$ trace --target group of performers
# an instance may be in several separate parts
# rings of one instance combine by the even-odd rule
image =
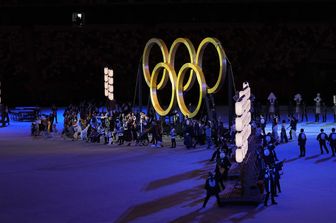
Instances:
[[[333,101],[333,105],[330,109],[322,99],[320,94],[318,92],[316,96],[313,100],[315,103],[314,113],[315,115],[315,122],[320,122],[320,118],[322,118],[322,122],[326,122],[327,120],[327,114],[331,109],[334,118],[334,122],[336,122],[336,99],[335,95]],[[301,94],[296,94],[293,99],[295,103],[295,107],[293,110],[293,108],[289,102],[288,109],[288,114],[289,116],[294,115],[297,120],[305,121],[308,122],[308,115],[307,106],[302,97]],[[273,92],[272,91],[268,97],[269,104],[267,116],[266,115],[266,120],[272,120],[274,116],[278,113],[277,110],[276,103],[277,105],[277,99]]]

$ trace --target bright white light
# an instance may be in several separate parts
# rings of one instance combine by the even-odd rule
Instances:
[[[108,96],[108,86],[109,88],[108,79],[108,75],[109,71],[108,67],[104,67],[104,94],[107,98]]]
[[[113,77],[113,71],[114,70],[110,69],[109,68],[108,73],[109,78]]]
[[[104,74],[107,75],[108,75],[109,70],[108,67],[104,67]]]
[[[249,124],[243,131],[239,132],[237,132],[235,136],[236,144],[237,147],[241,147],[245,144],[247,144],[248,140],[249,135],[250,137],[251,131],[251,127]]]
[[[110,100],[114,100],[114,94],[113,93],[109,93],[108,96],[109,101]]]
[[[239,164],[240,163],[243,161],[244,157],[243,151],[241,149],[237,149],[235,153],[236,160]]]
[[[243,131],[251,121],[251,113],[249,112],[247,112],[242,115],[243,116],[238,117],[235,119],[236,131]]]
[[[248,83],[247,84],[243,84],[244,87],[242,91],[239,92],[239,97],[241,97],[245,95],[245,97],[250,98],[251,92],[250,94],[250,89]]]
[[[105,96],[107,96],[109,100],[114,100],[114,81],[113,74],[114,74],[113,70],[108,68],[109,67],[104,67],[104,80]]]
[[[251,108],[251,105],[250,100],[246,100],[244,95],[243,97],[238,100],[235,104],[235,111],[237,116],[239,116],[243,115],[244,112],[249,112]],[[241,99],[243,100],[240,100]]]
[[[114,92],[114,86],[113,85],[109,85],[108,90],[110,93]]]
[[[77,17],[80,18],[82,18],[82,14],[81,13],[77,13]]]
[[[108,83],[109,85],[113,85],[113,81],[114,83],[113,78],[114,77],[109,77]]]
[[[240,163],[242,162],[246,155],[248,150],[248,139],[251,133],[251,124],[250,126],[251,119],[251,115],[250,111],[251,105],[250,99],[251,93],[249,85],[246,81],[243,84],[243,90],[239,92],[239,98],[237,102],[235,104],[235,110],[237,117],[235,120],[235,125],[237,133],[236,132],[235,139],[237,148],[236,151],[236,161]]]

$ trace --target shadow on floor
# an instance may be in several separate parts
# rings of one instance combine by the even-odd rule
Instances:
[[[201,206],[204,199],[203,194],[204,196],[204,188],[203,184],[194,188],[186,190],[170,195],[166,196],[134,206],[130,208],[119,217],[116,222],[122,223],[126,222],[130,222],[146,216],[149,216],[164,210],[170,208],[177,206],[183,203],[188,202],[182,207],[196,208]],[[213,222],[221,222],[226,219],[232,222],[236,222],[238,223],[248,219],[252,219],[255,218],[256,214],[266,209],[262,206],[232,206],[226,205],[220,208],[215,204],[212,208],[208,202],[207,208],[204,209],[200,208],[183,216],[181,216],[171,222],[177,223],[178,222],[208,222],[209,218]],[[213,196],[211,199],[215,199]]]
[[[320,159],[314,162],[317,164],[327,161],[333,158],[333,156],[332,158],[331,156],[326,158]]]
[[[306,157],[305,160],[309,160],[314,159],[319,157],[321,155],[317,154],[319,155],[315,155],[308,157]]]
[[[226,220],[231,222],[238,223],[246,220],[255,218],[256,214],[266,209],[265,207],[261,206],[260,207],[254,206],[253,207],[249,206],[225,206],[220,209],[215,206],[208,209],[201,209],[201,208],[197,210],[180,217],[170,222],[173,223],[198,222],[209,222],[209,219],[211,219],[211,223],[220,222]]]
[[[212,162],[208,160],[210,160],[210,157],[209,159],[198,161],[194,163],[200,164],[198,163],[202,164],[202,163],[206,164]]]
[[[201,194],[204,194],[204,186],[203,184],[196,187],[194,187],[190,189],[181,191],[177,193],[159,198],[142,204],[136,205],[130,208],[123,214],[118,218],[117,222],[128,222],[132,221],[141,217],[147,216],[168,208],[170,208],[185,202],[187,201],[191,201],[197,199],[198,199]]]
[[[297,160],[301,159],[301,157],[295,157],[297,158],[288,159],[290,160],[285,160],[285,163],[288,163],[293,162]]]
[[[148,191],[157,189],[168,185],[177,183],[185,180],[189,180],[195,178],[204,178],[204,176],[206,176],[208,172],[207,170],[195,170],[191,171],[180,174],[166,178],[161,179],[153,181],[150,183],[148,185],[145,189],[145,191]]]

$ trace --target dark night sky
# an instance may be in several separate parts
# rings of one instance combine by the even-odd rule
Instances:
[[[335,93],[336,31],[336,3],[325,1],[281,1],[277,0],[265,1],[242,0],[238,1],[164,1],[94,1],[13,1],[0,1],[0,77],[3,83],[3,98],[9,105],[49,105],[54,102],[63,105],[85,99],[103,101],[103,77],[102,70],[105,65],[109,65],[115,70],[116,80],[116,98],[120,101],[133,101],[135,80],[143,48],[147,40],[152,37],[163,38],[169,46],[175,38],[184,36],[191,39],[196,47],[205,36],[211,36],[219,38],[233,66],[237,89],[245,79],[250,81],[255,94],[262,102],[272,89],[284,105],[296,93],[301,91],[306,98],[312,98],[317,92],[321,92],[322,97],[328,98]],[[215,77],[217,57],[209,48],[204,69],[210,74],[207,79],[211,83]],[[81,28],[72,25],[71,14],[78,11],[85,13],[85,25]],[[185,50],[180,48],[180,65],[188,59]],[[215,97],[219,104],[223,101],[222,96],[227,91],[224,89]],[[153,62],[160,57],[153,51]],[[144,84],[144,95],[149,92]],[[307,99],[308,104],[313,102]]]

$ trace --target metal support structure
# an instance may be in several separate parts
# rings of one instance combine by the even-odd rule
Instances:
[[[138,79],[138,101],[139,111],[142,112],[142,75],[143,77],[141,64],[142,62],[142,58],[141,58],[139,63],[138,70],[138,75],[137,73]]]
[[[235,92],[236,91],[234,81],[233,73],[231,64],[229,60],[227,58],[227,78],[228,86],[227,90],[228,98],[228,117],[229,125],[230,127],[233,123],[234,115],[234,109],[233,96],[233,92]]]
[[[233,96],[236,90],[234,80],[232,68],[231,64],[227,58],[226,57],[227,63],[227,67],[226,72],[227,82],[228,108],[228,117],[229,124],[230,126],[233,122],[234,118],[234,107]],[[213,94],[206,94],[205,100],[205,104],[207,111],[207,116],[208,120],[214,121],[216,118],[214,115],[213,109],[215,109],[215,103]]]
[[[136,83],[134,92],[133,105],[132,103],[133,111],[135,106],[136,101],[136,97],[138,97],[138,101],[139,111],[142,112],[142,75],[143,77],[142,68],[142,58],[141,56],[139,63],[137,72]]]
[[[210,102],[209,96],[207,93],[205,99],[205,104],[207,112],[207,118],[208,120],[213,121],[213,119],[212,115],[209,114],[211,114],[211,110],[210,106],[211,100]]]

